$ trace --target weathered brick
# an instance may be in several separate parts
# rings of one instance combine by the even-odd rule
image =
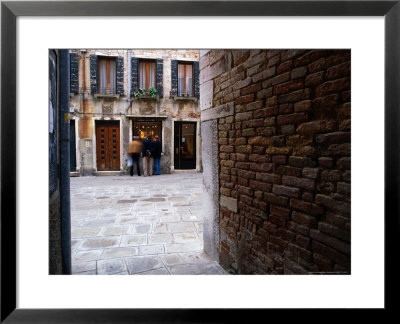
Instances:
[[[292,81],[294,79],[303,78],[307,73],[307,68],[308,67],[304,66],[292,70],[291,73],[291,77]]]
[[[287,155],[291,154],[292,150],[292,148],[288,147],[273,147],[271,146],[267,148],[266,153],[270,155]]]
[[[317,179],[319,175],[321,170],[318,168],[304,168],[302,171],[302,177],[313,179]]]
[[[298,102],[294,104],[294,112],[306,112],[311,111],[312,105],[312,101],[310,100],[303,100],[305,101]]]
[[[350,211],[351,211],[350,207],[350,203],[343,201],[339,201],[332,198],[328,196],[320,194],[315,195],[315,202],[320,205],[339,213],[343,213],[345,215],[350,215]]]
[[[346,195],[350,195],[351,193],[351,185],[347,183],[343,182],[338,182],[337,185],[337,192]]]
[[[294,66],[296,67],[310,64],[312,62],[322,57],[324,57],[330,54],[330,51],[328,50],[312,50],[314,51],[309,51],[305,53],[305,54],[298,58],[294,61]]]
[[[288,205],[288,198],[276,195],[272,193],[268,192],[264,192],[264,199],[269,203],[283,207],[287,207]]]
[[[314,197],[312,193],[308,192],[303,192],[303,195],[302,193],[301,199],[308,202],[312,202],[314,201]]]
[[[332,168],[333,166],[333,159],[328,157],[320,157],[318,160],[319,166],[321,166],[323,168]]]
[[[240,95],[242,96],[246,95],[259,91],[261,88],[261,83],[256,83],[258,84],[253,84],[244,88],[243,87],[240,91]]]
[[[321,72],[314,73],[309,75],[305,78],[305,86],[310,87],[312,87],[320,84],[324,82],[324,78],[325,72],[321,71]]]
[[[339,181],[341,180],[341,176],[342,172],[339,170],[326,170],[321,173],[321,180],[325,181],[329,181],[334,182]]]
[[[288,252],[292,253],[293,255],[308,261],[311,261],[312,259],[312,253],[309,251],[293,244],[288,244]]]
[[[272,184],[262,182],[251,180],[250,180],[249,184],[250,188],[257,190],[259,190],[265,192],[270,192],[272,189]]]
[[[273,66],[259,73],[255,74],[252,78],[252,82],[257,82],[268,79],[275,75],[276,73],[276,68],[277,67]],[[263,88],[267,88],[266,85],[265,87],[263,82]]]
[[[285,156],[273,156],[272,158],[272,162],[273,162],[275,166],[283,165],[287,163],[287,157]]]
[[[272,96],[273,92],[273,88],[271,87],[269,88],[263,89],[257,92],[256,97],[258,99],[262,99],[267,98],[271,96]]]
[[[250,102],[252,103],[247,104],[245,110],[247,111],[251,111],[259,109],[263,107],[263,101],[261,100],[257,100],[259,101]]]
[[[300,234],[297,234],[296,237],[296,244],[301,247],[307,249],[310,247],[311,239],[307,237]]]
[[[350,255],[350,246],[349,244],[337,239],[333,237],[320,232],[319,230],[312,229],[311,228],[310,233],[311,238],[312,238],[329,246],[347,255]]]
[[[283,83],[290,80],[290,73],[288,72],[276,76],[267,80],[263,81],[262,86],[264,88],[268,88],[277,84]]]
[[[304,162],[305,158],[301,157],[294,156],[290,156],[289,159],[289,165],[296,167],[302,168],[304,166]]]
[[[249,103],[253,101],[254,99],[254,93],[247,95],[236,98],[235,103],[237,105]]]
[[[280,95],[278,101],[281,104],[291,102],[296,102],[308,99],[310,98],[310,89],[307,88],[307,89],[298,90],[284,95]]]
[[[339,79],[332,81],[328,81],[316,87],[315,93],[317,97],[320,97],[325,96],[332,93],[346,90],[350,89],[350,79],[346,77],[346,78]]]
[[[274,94],[276,95],[280,95],[284,94],[297,90],[302,89],[304,86],[304,84],[302,80],[293,80],[295,81],[290,81],[282,84],[276,85],[274,88]]]
[[[260,127],[264,126],[264,119],[262,118],[258,118],[260,119],[254,119],[242,122],[242,128],[251,128]]]
[[[263,173],[257,172],[256,175],[256,180],[269,183],[273,183],[275,184],[280,183],[280,176],[275,174],[269,173]]]
[[[337,163],[337,167],[341,169],[348,170],[351,168],[351,158],[349,157],[343,157],[339,159],[338,159]]]
[[[315,138],[316,142],[320,144],[337,144],[350,142],[351,138],[351,136],[350,132],[333,132],[335,133],[321,134],[317,135]]]
[[[322,215],[324,211],[325,210],[321,207],[315,204],[305,201],[292,198],[291,200],[290,198],[290,207],[297,209],[305,213],[307,213],[311,215]]]
[[[300,192],[298,188],[295,188],[286,186],[278,185],[274,185],[272,189],[272,192],[278,195],[282,195],[287,197],[291,197],[298,198],[300,194]]]
[[[303,225],[310,228],[316,228],[317,224],[317,219],[314,217],[300,212],[294,211],[292,213],[292,220],[296,223]]]
[[[351,144],[349,143],[345,143],[341,144],[333,144],[329,146],[328,151],[333,155],[346,156],[350,156],[351,154]]]
[[[241,135],[245,137],[252,137],[256,135],[255,129],[253,128],[246,128],[241,131]]]
[[[252,198],[246,195],[242,194],[239,196],[239,200],[244,203],[248,205],[249,206],[251,206],[253,201],[253,198]]]
[[[250,154],[249,157],[249,161],[254,162],[262,163],[269,162],[271,162],[270,161],[269,157],[263,154]]]
[[[277,69],[277,73],[279,74],[285,72],[290,71],[292,67],[293,62],[291,61],[293,60],[289,60],[289,61],[284,62],[279,65],[278,65]]]
[[[296,128],[295,125],[291,124],[289,125],[281,125],[280,130],[281,128],[281,133],[284,135],[291,135],[295,133],[296,132]]]
[[[251,163],[250,166],[250,170],[255,171],[264,172],[268,172],[272,171],[273,164],[271,163]]]
[[[281,136],[275,136],[271,137],[270,141],[272,146],[281,147],[285,146],[285,136],[279,135]]]
[[[326,78],[327,80],[331,80],[346,76],[350,75],[350,62],[344,62],[344,63],[328,68],[326,74]]]
[[[350,258],[349,256],[339,252],[334,249],[322,244],[316,240],[312,240],[312,250],[317,253],[319,253],[329,258],[334,261],[334,262],[344,266],[348,269],[349,269],[350,265]]]
[[[220,151],[223,152],[230,153],[234,152],[234,146],[230,145],[221,145],[220,147]]]
[[[253,191],[252,189],[247,187],[248,186],[244,186],[238,185],[237,189],[240,194],[244,194],[250,197],[253,195]]]
[[[283,176],[282,179],[282,183],[287,186],[291,186],[300,188],[304,189],[308,189],[311,190],[315,188],[315,180],[304,178],[300,178],[289,176]]]
[[[237,113],[235,116],[235,120],[238,121],[248,120],[252,118],[252,114],[254,113],[251,112],[245,112],[241,113]]]
[[[279,105],[279,114],[289,114],[293,113],[293,104],[283,104]]]
[[[236,153],[239,153],[248,154],[252,152],[252,146],[250,145],[240,145],[236,146]]]
[[[258,136],[254,136],[256,137],[252,137],[248,138],[248,144],[253,145],[269,145],[270,141],[270,138],[268,137]]]
[[[313,134],[320,132],[332,131],[336,129],[337,123],[336,121],[328,120],[319,120],[315,121],[312,121],[304,123],[299,125],[296,131],[300,134],[304,135]]]
[[[270,208],[270,212],[272,215],[286,219],[289,219],[290,215],[290,209],[285,208],[276,206],[275,205],[271,205]]]
[[[350,242],[350,232],[339,228],[330,224],[324,222],[320,222],[319,221],[318,226],[319,231],[330,235],[346,242]]]
[[[279,166],[277,170],[277,173],[282,175],[286,175],[299,177],[301,174],[302,170],[303,169],[294,167],[286,166]]]

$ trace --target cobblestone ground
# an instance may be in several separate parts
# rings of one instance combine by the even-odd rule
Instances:
[[[229,274],[203,252],[203,227],[202,204],[203,194],[202,173],[177,173],[149,177],[127,176],[71,177],[72,261],[72,274],[95,274],[100,275],[117,274],[121,275],[144,274],[178,275],[185,274]]]

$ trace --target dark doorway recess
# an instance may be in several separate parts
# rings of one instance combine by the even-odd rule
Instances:
[[[196,122],[186,122],[176,121],[174,125],[174,169],[196,169]]]

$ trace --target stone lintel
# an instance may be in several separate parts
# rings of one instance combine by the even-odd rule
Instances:
[[[225,104],[206,110],[202,111],[201,116],[201,122],[220,118],[230,116],[234,114],[234,104],[235,103],[232,102]]]
[[[224,207],[233,212],[237,213],[237,199],[236,199],[229,197],[221,195],[220,198],[220,206],[223,207]]]

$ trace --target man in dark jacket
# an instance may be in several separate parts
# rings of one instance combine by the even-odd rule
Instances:
[[[143,170],[144,176],[151,176],[153,172],[153,158],[152,154],[153,148],[153,143],[151,134],[149,134],[148,136],[147,134],[147,139],[143,141],[142,159],[143,165]]]
[[[155,137],[155,141],[153,143],[153,151],[152,155],[154,159],[155,173],[153,174],[157,175],[160,175],[160,161],[162,150],[162,144],[160,140],[159,142],[159,138],[157,134]]]

